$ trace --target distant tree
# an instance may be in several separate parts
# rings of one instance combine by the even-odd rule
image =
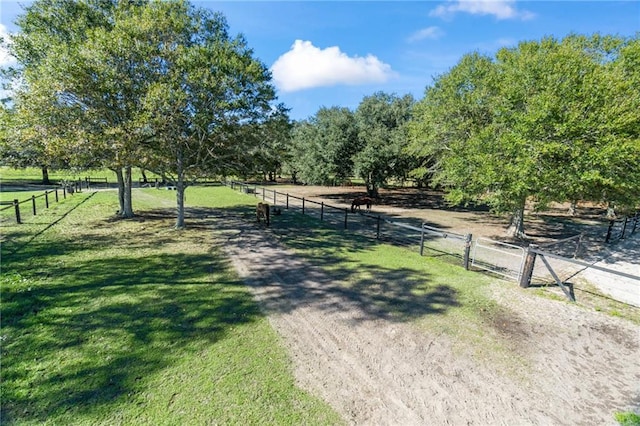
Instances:
[[[47,185],[51,183],[49,179],[49,169],[53,162],[46,152],[46,147],[43,142],[47,137],[46,127],[37,125],[38,124],[29,121],[28,117],[18,117],[19,111],[15,108],[9,108],[3,105],[0,108],[0,156],[3,165],[18,168],[34,167],[39,168],[42,172],[42,184]]]
[[[358,130],[353,112],[346,108],[334,107],[331,108],[322,108],[317,112],[315,123],[318,128],[319,143],[324,152],[324,159],[330,166],[329,174],[338,182],[343,181],[354,174],[354,167],[353,156],[363,147],[358,137]]]
[[[399,96],[379,92],[371,96],[365,97],[356,110],[355,115],[358,130],[359,150],[353,157],[355,171],[365,181],[368,192],[372,195],[376,195],[380,186],[385,185],[390,178],[405,178],[408,172],[411,160],[406,153],[406,148],[408,141],[408,123],[412,117],[412,110],[415,102],[411,95]]]
[[[256,123],[248,136],[256,138],[252,152],[253,158],[248,166],[252,169],[260,172],[265,180],[274,181],[282,169],[284,163],[289,162],[289,153],[291,141],[291,133],[292,125],[288,116],[288,109],[280,104],[277,108],[269,113],[269,118],[263,122]]]
[[[325,159],[319,129],[312,120],[303,120],[294,123],[291,134],[290,160],[286,166],[296,182],[299,180],[305,183],[316,184],[328,184],[331,174],[331,164]]]
[[[294,128],[292,134],[292,152],[291,156],[293,163],[289,168],[296,170],[303,181],[315,184],[328,184],[332,182],[341,181],[353,174],[353,157],[360,147],[354,114],[348,108],[333,107],[329,108],[323,107],[310,119],[299,123]]]

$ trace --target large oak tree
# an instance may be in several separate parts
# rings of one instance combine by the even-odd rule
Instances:
[[[464,56],[456,66],[436,79],[416,108],[416,118],[412,124],[410,152],[421,159],[423,166],[414,171],[419,174],[433,173],[434,179],[448,190],[448,199],[454,203],[480,201],[488,203],[496,212],[511,213],[510,235],[524,237],[524,208],[527,201],[534,201],[539,209],[553,201],[573,201],[578,199],[609,202],[631,207],[639,201],[638,181],[640,150],[638,135],[640,111],[636,68],[632,65],[637,58],[637,39],[595,36],[591,37],[570,36],[562,40],[547,38],[540,41],[522,42],[516,48],[501,49],[494,58],[473,53]]]
[[[12,46],[20,63],[25,83],[22,89],[25,93],[35,94],[32,113],[36,115],[56,109],[69,118],[64,134],[57,133],[58,152],[80,166],[98,161],[116,172],[120,186],[121,214],[126,217],[134,215],[131,200],[131,169],[136,166],[151,170],[173,182],[177,186],[178,227],[184,227],[184,189],[194,178],[244,171],[251,166],[249,152],[260,139],[254,135],[267,122],[282,114],[283,109],[271,106],[275,96],[267,68],[256,59],[242,36],[229,36],[227,22],[222,15],[198,8],[185,1],[149,1],[127,2],[92,0],[40,0],[27,8],[27,13],[18,22],[23,31]]]

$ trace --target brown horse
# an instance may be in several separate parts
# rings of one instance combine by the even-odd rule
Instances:
[[[351,212],[355,214],[356,208],[360,210],[362,205],[365,205],[368,212],[370,210],[373,203],[373,199],[369,197],[364,196],[362,197],[356,197],[353,201],[351,207]]]
[[[269,226],[270,222],[270,209],[269,204],[260,202],[257,204],[256,211],[256,215],[258,223],[262,217],[264,219],[267,226]]]

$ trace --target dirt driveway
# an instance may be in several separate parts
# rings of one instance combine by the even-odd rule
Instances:
[[[507,319],[512,333],[503,337],[509,352],[478,354],[469,343],[444,334],[432,335],[410,322],[395,321],[371,314],[356,297],[344,292],[337,282],[279,244],[270,232],[244,219],[220,214],[216,219],[217,231],[226,242],[225,249],[237,270],[250,286],[288,349],[298,385],[329,402],[349,424],[369,425],[615,425],[614,412],[640,409],[640,326],[562,301],[540,298],[511,284],[496,283],[493,294],[497,302],[513,314]]]

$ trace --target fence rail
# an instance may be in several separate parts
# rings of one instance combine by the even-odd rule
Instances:
[[[609,224],[605,241],[607,243],[613,242],[624,239],[626,237],[635,233],[638,228],[640,228],[640,212],[636,212],[633,216],[626,216],[620,219],[610,221]]]
[[[445,256],[469,269],[470,263],[471,235],[463,235],[433,227],[420,222],[415,224],[388,219],[381,215],[363,211],[352,212],[350,208],[331,205],[324,202],[301,197],[256,185],[233,181],[229,181],[224,183],[233,189],[249,194],[278,206],[299,211],[303,214],[317,218],[324,222],[353,233],[403,246],[414,247],[424,256],[427,251],[430,255]]]
[[[15,199],[11,201],[5,201],[1,203],[4,207],[0,208],[0,213],[3,219],[9,216],[13,218],[16,224],[22,224],[26,214],[31,213],[34,217],[42,207],[48,209],[53,201],[58,202],[62,199],[66,199],[68,194],[72,194],[75,192],[81,192],[81,183],[79,181],[72,184],[49,190],[45,190],[41,195],[33,195],[29,198],[22,200]],[[9,210],[13,210],[11,214],[1,214]],[[43,202],[39,203],[41,198]]]
[[[637,293],[640,288],[637,284],[640,278],[632,273],[616,273],[613,269],[594,266],[595,262],[587,263],[576,259],[582,243],[582,234],[544,245],[545,250],[539,257],[541,261],[536,263],[535,246],[528,248],[480,237],[474,240],[471,234],[465,235],[438,228],[422,223],[410,223],[387,219],[381,215],[364,212],[352,212],[349,208],[333,206],[322,202],[296,196],[253,184],[231,181],[227,181],[225,185],[287,209],[297,209],[304,214],[316,217],[339,228],[394,244],[418,248],[421,255],[444,256],[468,269],[486,271],[520,283],[521,287],[528,287],[533,281],[558,284],[570,300],[575,300],[573,293],[567,289],[567,280],[576,275],[575,266],[627,280],[615,288],[621,296],[615,298],[626,303],[637,304],[627,298],[626,293]],[[621,238],[630,235],[638,228],[638,214],[626,220],[621,228]],[[567,264],[573,265],[573,272],[568,271]],[[552,247],[556,254],[548,252]]]

